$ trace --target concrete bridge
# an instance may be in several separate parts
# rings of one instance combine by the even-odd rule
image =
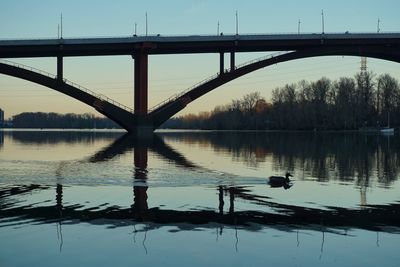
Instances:
[[[128,131],[145,136],[151,133],[163,123],[193,101],[214,89],[228,82],[254,71],[277,63],[304,58],[335,55],[363,56],[392,61],[400,63],[400,33],[345,33],[341,34],[296,34],[262,35],[178,36],[136,36],[120,38],[45,39],[41,40],[0,40],[0,58],[57,57],[56,75],[49,74],[29,67],[7,61],[0,61],[0,73],[24,79],[53,89],[70,96],[91,106],[120,125]],[[133,110],[106,97],[79,86],[63,78],[63,57],[101,56],[128,55],[134,59],[134,106]],[[183,54],[186,53],[218,53],[220,60],[218,73],[186,90],[168,99],[148,110],[148,59],[149,55],[170,54]],[[273,52],[281,51],[237,66],[235,60],[235,54],[242,52]],[[224,56],[225,52],[230,54],[230,63],[225,67]]]

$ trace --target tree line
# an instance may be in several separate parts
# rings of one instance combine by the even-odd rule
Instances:
[[[78,129],[91,128],[120,128],[117,124],[108,118],[104,118],[96,117],[92,114],[87,113],[83,114],[76,114],[72,113],[64,114],[53,113],[33,112],[25,112],[14,116],[11,118],[13,127],[16,128],[64,128],[69,129],[74,128]]]
[[[272,92],[271,102],[267,102],[257,91],[246,95],[241,99],[233,100],[229,104],[215,107],[213,111],[186,115],[170,119],[162,127],[166,128],[195,129],[212,129],[221,130],[225,129],[256,130],[276,129],[295,130],[354,130],[366,127],[382,127],[387,125],[390,119],[391,126],[398,126],[400,122],[400,88],[398,80],[388,74],[377,76],[371,72],[361,72],[352,77],[343,77],[333,81],[324,77],[316,81],[311,82],[303,80],[297,83],[287,84],[282,87],[275,88]]]

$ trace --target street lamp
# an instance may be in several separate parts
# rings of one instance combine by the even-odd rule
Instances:
[[[377,29],[377,33],[381,32],[380,31],[380,20],[378,17]]]
[[[145,14],[145,30],[146,32],[145,33],[147,37],[148,35],[148,20],[147,11]]]
[[[238,13],[236,10],[236,35],[238,35]]]
[[[324,12],[322,9],[321,13],[322,21],[322,34],[324,34]]]
[[[300,26],[301,22],[299,18],[298,23],[298,34],[300,34]]]

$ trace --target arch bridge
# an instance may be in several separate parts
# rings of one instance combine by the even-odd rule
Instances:
[[[346,55],[371,57],[400,63],[400,33],[380,33],[358,34],[343,33],[345,34],[297,34],[275,35],[238,35],[216,36],[147,36],[143,37],[137,36],[118,38],[60,39],[34,40],[0,40],[0,58],[51,57],[57,57],[57,74],[53,75],[25,66],[2,60],[0,64],[0,73],[30,81],[56,90],[91,106],[123,127],[127,131],[146,136],[191,102],[218,87],[235,79],[257,70],[277,63],[304,58],[334,55]],[[130,55],[134,60],[134,109],[125,106],[105,96],[95,93],[63,78],[63,57],[102,56],[104,55]],[[218,53],[220,58],[219,72],[179,94],[167,99],[153,108],[148,109],[148,59],[149,55],[170,54],[186,54],[188,53]],[[272,52],[274,51],[287,51],[273,54],[239,65],[235,65],[235,54],[241,52]],[[227,69],[225,66],[224,57],[225,52],[230,54],[230,63]]]

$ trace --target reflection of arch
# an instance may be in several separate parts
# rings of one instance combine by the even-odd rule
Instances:
[[[298,59],[322,56],[340,56],[344,55],[351,56],[363,56],[392,61],[400,63],[400,53],[396,47],[385,46],[379,47],[358,46],[346,47],[319,47],[295,51],[273,56],[256,61],[230,71],[219,75],[212,79],[206,81],[188,91],[186,91],[154,109],[150,114],[152,116],[154,128],[158,128],[163,123],[181,110],[184,109],[187,104],[222,85],[247,74],[265,67],[279,63]]]
[[[55,90],[78,100],[94,108],[102,114],[111,119],[127,130],[131,130],[134,124],[134,115],[125,107],[112,100],[100,95],[96,95],[88,90],[83,90],[73,85],[49,75],[45,75],[38,72],[26,69],[21,65],[17,66],[9,65],[11,64],[0,63],[0,73],[18,78],[32,82]]]
[[[185,156],[180,153],[163,141],[164,140],[155,134],[151,140],[140,140],[140,142],[131,134],[124,134],[108,146],[100,150],[88,159],[91,162],[97,162],[106,161],[111,159],[117,156],[125,153],[131,149],[135,149],[146,148],[146,154],[147,152],[147,148],[154,152],[166,160],[173,162],[178,166],[186,168],[201,168],[189,160]]]

